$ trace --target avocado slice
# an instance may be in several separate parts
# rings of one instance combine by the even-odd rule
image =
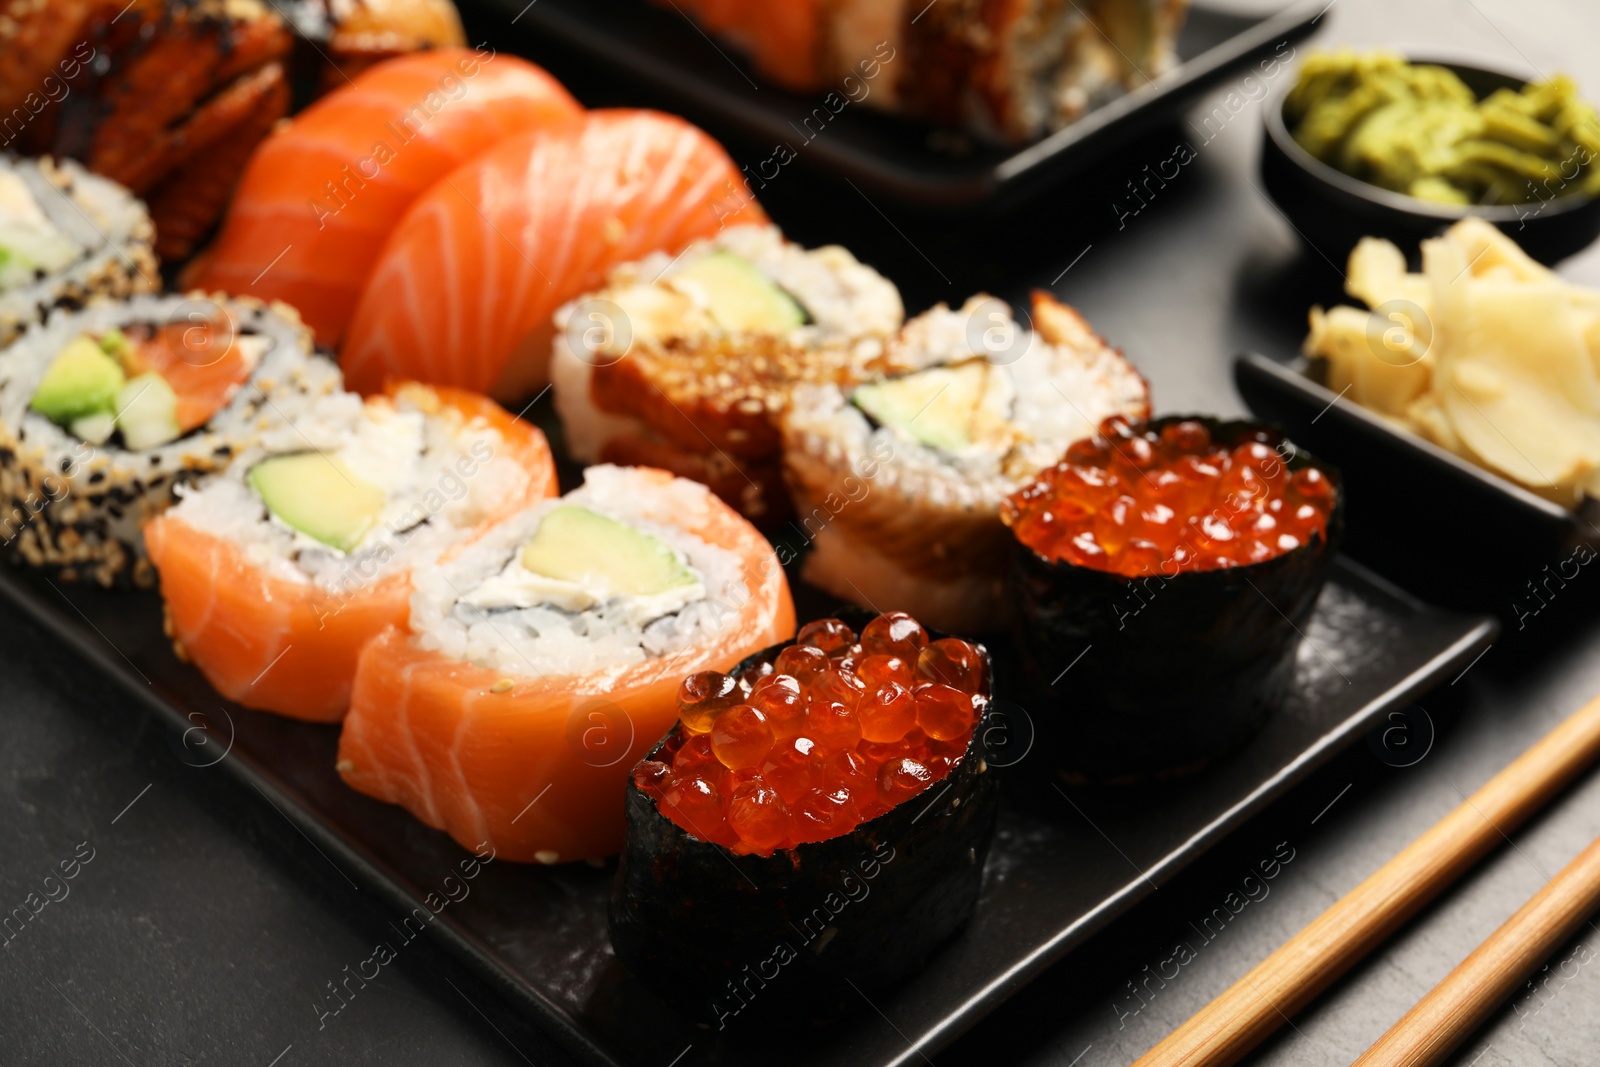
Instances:
[[[654,596],[698,583],[698,578],[662,539],[579,505],[561,505],[550,512],[521,551],[520,562],[526,570],[545,577],[582,586],[602,596]]]
[[[293,528],[322,543],[343,552],[353,551],[376,523],[388,497],[382,489],[357,477],[337,457],[314,451],[270,457],[253,465],[246,478],[272,514]]]
[[[92,414],[115,412],[119,392],[125,384],[125,377],[117,361],[107,354],[90,338],[80,337],[64,347],[48,367],[30,403],[31,409],[59,425],[68,426],[76,420]]]
[[[115,412],[116,428],[121,431],[124,446],[131,451],[140,451],[157,447],[177,439],[183,433],[176,417],[178,398],[170,384],[157,373],[147,372],[128,380],[117,394]]]
[[[730,332],[783,332],[805,325],[807,314],[796,301],[771,281],[750,261],[727,251],[715,251],[692,262],[674,275],[673,281],[693,283],[704,294],[710,315],[719,326]]]
[[[901,431],[928,447],[952,453],[980,444],[1004,443],[1014,436],[1008,421],[1014,390],[1007,375],[982,361],[976,359],[953,366],[939,367],[861,385],[851,394],[851,402],[876,423]]]

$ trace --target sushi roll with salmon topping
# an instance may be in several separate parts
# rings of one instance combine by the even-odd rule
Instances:
[[[664,252],[613,270],[606,288],[567,305],[557,313],[552,375],[568,450],[582,462],[646,463],[705,483],[752,521],[769,528],[792,514],[782,479],[778,422],[790,390],[801,382],[847,385],[886,370],[885,343],[903,325],[903,306],[896,286],[837,245],[809,251],[784,239],[774,226],[735,226],[672,255]]]
[[[888,987],[919,966],[966,921],[975,904],[998,807],[998,784],[982,750],[992,690],[989,656],[983,646],[929,632],[908,614],[854,615],[809,622],[793,642],[769,648],[726,674],[703,672],[682,681],[678,725],[633,770],[627,791],[628,836],[609,904],[610,934],[617,956],[700,1023],[720,1027],[755,1002],[812,1023],[861,1003],[859,991]],[[748,977],[783,967],[783,991],[763,999]]]
[[[1149,414],[1148,386],[1124,356],[1101,339],[1073,309],[1038,291],[1033,298],[1034,331],[1023,328],[997,299],[976,296],[958,311],[941,305],[909,322],[889,347],[889,361],[916,368],[849,387],[825,386],[797,388],[784,418],[784,462],[799,518],[813,547],[803,570],[808,582],[872,610],[906,610],[933,626],[966,633],[995,631],[1006,626],[1002,588],[1010,544],[998,512],[1003,499],[1112,414],[1140,420]]]
[[[363,403],[355,394],[341,393],[322,400],[293,425],[278,428],[221,474],[184,493],[179,504],[146,528],[148,553],[159,573],[169,635],[180,655],[194,662],[220,693],[246,706],[313,721],[338,721],[347,708],[360,650],[380,630],[406,622],[412,574],[510,514],[558,493],[553,461],[541,431],[475,394],[403,383]]]
[[[0,157],[0,349],[57,308],[77,309],[93,297],[121,298],[160,288],[159,268],[153,248],[154,230],[146,207],[122,186],[88,172],[76,162]]]
[[[794,612],[785,576],[768,541],[703,486],[651,468],[589,467],[582,488],[512,515],[441,565],[416,572],[408,628],[391,627],[362,651],[336,765],[347,785],[405,809],[470,849],[486,844],[502,859],[552,864],[614,855],[622,844],[624,786],[630,769],[676,721],[678,686],[686,674],[729,668],[750,653],[793,635]]]
[[[292,308],[240,298],[194,295],[136,296],[124,302],[102,301],[34,327],[0,355],[0,538],[9,554],[63,579],[149,586],[155,578],[141,536],[145,524],[173,504],[180,488],[222,468],[273,428],[293,423],[312,403],[342,389],[337,366],[313,353],[309,336]]]

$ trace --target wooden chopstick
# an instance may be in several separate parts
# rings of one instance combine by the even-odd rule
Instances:
[[[1600,756],[1600,698],[1596,697],[1520,756],[1461,804],[1137,1061],[1134,1067],[1224,1067],[1237,1061],[1361,959],[1498,844],[1516,827],[1548,802]]]
[[[1600,842],[1598,838],[1475,950],[1359,1058],[1352,1067],[1429,1067],[1442,1061],[1454,1049],[1547,958],[1566,942],[1600,905]]]

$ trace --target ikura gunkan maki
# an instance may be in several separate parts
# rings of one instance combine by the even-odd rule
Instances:
[[[1123,781],[1193,770],[1245,740],[1281,699],[1290,681],[1306,622],[1321,590],[1343,524],[1339,476],[1269,428],[1250,423],[1174,417],[1143,424],[1112,416],[1102,423],[1096,436],[1072,444],[1063,460],[1007,499],[1000,515],[1016,539],[1011,579],[1019,613],[1018,638],[1032,693],[1039,739],[1059,754],[1058,768],[1070,781]]]
[[[313,353],[309,336],[293,309],[240,298],[139,295],[122,302],[100,301],[32,328],[0,355],[0,507],[0,537],[7,552],[63,578],[150,585],[155,577],[143,543],[142,526],[175,502],[180,488],[222,468],[274,427],[289,426],[320,398],[341,390],[338,367]]]
[[[756,1001],[826,1019],[860,1001],[845,979],[864,990],[893,983],[919,964],[966,920],[975,902],[996,809],[997,786],[980,748],[992,687],[988,652],[980,645],[930,634],[909,615],[853,616],[867,620],[858,632],[842,619],[824,619],[804,626],[794,642],[753,655],[730,674],[705,672],[687,677],[679,690],[680,722],[632,773],[627,799],[628,835],[610,906],[611,933],[618,955],[696,1019],[719,1027]]]

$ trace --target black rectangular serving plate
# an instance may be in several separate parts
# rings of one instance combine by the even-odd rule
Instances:
[[[1235,385],[1252,413],[1282,426],[1296,443],[1343,469],[1347,488],[1347,551],[1434,602],[1469,610],[1495,610],[1515,619],[1517,597],[1527,597],[1526,582],[1544,579],[1543,569],[1570,558],[1583,542],[1600,541],[1600,510],[1592,500],[1574,512],[1393,424],[1321,384],[1318,365],[1302,357],[1282,362],[1256,353],[1241,353],[1234,360]],[[1462,538],[1438,536],[1446,529],[1469,529],[1473,536]],[[1475,576],[1470,584],[1458,580],[1464,571]],[[1497,546],[1493,554],[1481,551],[1486,543]]]
[[[1187,101],[1247,64],[1274,56],[1276,50],[1311,33],[1327,5],[1326,0],[1308,0],[1265,19],[1192,9],[1176,44],[1177,64],[1145,85],[1090,112],[1075,123],[1031,145],[1007,147],[982,144],[960,134],[851,105],[841,110],[813,140],[799,132],[822,98],[788,92],[764,81],[732,47],[712,40],[670,6],[624,0],[461,0],[462,8],[495,28],[494,39],[513,51],[541,55],[554,43],[618,74],[642,82],[665,97],[654,106],[670,106],[722,136],[743,136],[763,146],[792,145],[803,163],[908,203],[933,208],[963,207],[991,201],[1009,203],[1082,170],[1154,124],[1172,120]]]
[[[1349,561],[1339,560],[1306,631],[1291,698],[1254,741],[1204,774],[1156,789],[1081,794],[1034,809],[1008,803],[985,869],[983,893],[973,920],[914,978],[842,1025],[775,1043],[763,1027],[734,1018],[723,1032],[694,1029],[669,1011],[619,965],[606,937],[605,907],[615,863],[599,869],[581,864],[550,868],[490,862],[459,901],[444,907],[430,929],[485,979],[509,995],[581,1061],[607,1065],[814,1063],[865,1067],[920,1062],[1278,796],[1382,719],[1470,663],[1495,637],[1494,621],[1431,609]],[[345,875],[404,912],[423,905],[429,893],[451,893],[445,882],[468,853],[403,812],[346,789],[333,769],[338,730],[247,711],[222,701],[194,669],[178,661],[162,633],[160,600],[152,593],[122,593],[50,582],[30,571],[0,565],[0,594],[122,684],[132,699],[169,727],[186,762],[226,769],[261,792]],[[1048,753],[1033,751],[1006,774],[1043,769]],[[818,594],[799,586],[803,617]]]

